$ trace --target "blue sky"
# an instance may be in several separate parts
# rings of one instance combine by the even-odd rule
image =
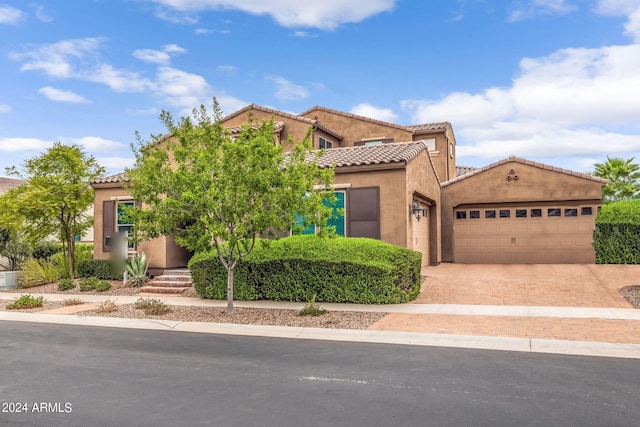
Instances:
[[[52,0],[46,1],[0,0],[0,172],[42,152],[55,141],[81,144],[113,173],[123,170],[132,160],[130,148],[136,130],[145,135],[164,133],[158,115],[163,108],[179,116],[216,96],[227,114],[252,103],[296,114],[317,105],[403,124],[451,121],[458,144],[458,165],[481,166],[514,155],[583,172],[610,156],[640,158],[640,0],[322,0]]]

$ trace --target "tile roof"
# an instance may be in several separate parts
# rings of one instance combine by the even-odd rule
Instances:
[[[334,165],[337,167],[373,165],[402,163],[407,164],[419,154],[423,151],[427,149],[427,144],[423,141],[416,141],[414,142],[391,143],[369,146],[343,147],[328,149],[324,150],[317,162],[320,167],[330,167]],[[312,155],[307,158],[312,161]]]
[[[124,172],[113,175],[101,178],[98,179],[91,182],[91,184],[104,184],[109,183],[128,182],[129,180],[125,172]]]
[[[450,122],[435,122],[433,123],[427,123],[407,126],[407,128],[411,130],[415,133],[418,133],[428,131],[439,131],[453,128]]]
[[[285,121],[276,121],[278,122],[274,122],[274,130],[275,132],[279,132],[283,129],[285,125]],[[242,128],[242,126],[236,126],[234,127],[227,127],[226,129],[229,131],[233,134],[237,134],[241,132]],[[253,125],[254,128],[258,126],[259,125]]]
[[[479,168],[468,166],[456,166],[456,177],[458,177],[474,171],[475,170]]]
[[[0,177],[0,194],[7,192],[9,190],[19,186],[23,184],[27,183],[27,181],[20,179],[4,177]]]
[[[513,156],[509,156],[508,158],[488,165],[481,168],[478,168],[470,172],[452,179],[443,183],[442,186],[447,186],[493,168],[510,162],[514,162],[531,166],[546,170],[564,174],[605,184],[608,182],[606,179],[600,178],[592,175],[552,166],[537,162],[520,158]]]
[[[284,112],[254,104],[251,104],[223,118],[222,123],[232,118],[250,111],[253,110],[261,111],[266,113],[292,119],[303,122],[316,127],[332,135],[340,140],[344,139],[340,134],[326,126],[319,121],[298,115]]]

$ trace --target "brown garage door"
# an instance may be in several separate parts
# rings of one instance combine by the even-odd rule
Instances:
[[[556,206],[535,206],[461,207],[454,210],[455,262],[467,263],[595,263],[595,255],[591,245],[597,207],[593,205],[569,206],[558,205]]]

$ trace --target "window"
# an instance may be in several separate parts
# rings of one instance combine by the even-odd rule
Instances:
[[[577,208],[565,208],[564,213],[565,217],[575,217],[578,215],[577,212]]]
[[[469,212],[469,217],[473,219],[481,218],[480,217],[480,211],[478,210],[473,210]]]
[[[459,219],[465,219],[467,218],[467,214],[466,211],[460,211],[456,212],[456,218]]]
[[[450,158],[453,158],[454,156],[454,147],[452,143],[450,143],[449,146],[449,152]]]
[[[516,209],[516,217],[519,218],[526,218],[527,216],[527,209]]]
[[[536,208],[532,209],[531,208],[530,216],[533,217],[542,217],[542,209]]]
[[[494,210],[486,210],[485,213],[485,218],[496,218],[496,211]]]
[[[117,209],[116,214],[116,231],[120,233],[128,232],[128,236],[133,236],[133,226],[131,218],[126,214],[126,209],[135,207],[135,201],[118,201],[116,209]],[[135,243],[128,241],[128,250],[136,250]]]
[[[589,216],[593,215],[593,211],[592,207],[582,207],[581,210],[581,215]]]
[[[346,234],[344,209],[345,207],[345,191],[333,192],[336,199],[334,203],[333,203],[326,199],[322,202],[325,206],[329,206],[333,208],[331,217],[327,221],[326,226],[330,226],[335,227],[335,231],[336,235],[345,236]],[[318,231],[313,223],[302,230],[300,234],[314,234]],[[300,215],[296,215],[295,224],[302,226],[304,222],[304,217]]]
[[[510,218],[510,210],[500,210],[499,213],[500,218]]]
[[[322,137],[319,137],[319,149],[329,149],[333,147],[333,143],[330,141]]]
[[[382,141],[369,141],[364,143],[364,145],[368,147],[371,146],[381,145],[382,143]]]
[[[557,217],[561,216],[561,209],[559,208],[549,208],[548,211],[548,217]]]

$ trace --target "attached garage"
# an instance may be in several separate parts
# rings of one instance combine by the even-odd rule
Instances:
[[[557,205],[524,205],[506,206],[502,205],[474,206],[462,206],[454,209],[454,242],[456,263],[594,263],[591,241],[594,225],[594,216],[597,212],[596,207],[591,205]]]
[[[601,190],[606,181],[592,176],[514,157],[510,158],[464,175],[443,184],[442,203],[442,254],[444,262],[476,263],[595,263],[595,254],[591,245],[596,216],[601,203]]]

